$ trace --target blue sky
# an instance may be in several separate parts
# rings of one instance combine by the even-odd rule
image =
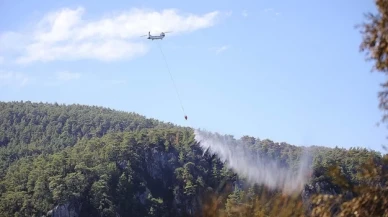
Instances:
[[[238,136],[247,135],[297,145],[315,145],[349,147],[358,146],[381,150],[381,145],[386,143],[386,129],[375,125],[382,113],[378,108],[377,92],[383,77],[376,73],[370,73],[371,63],[364,61],[364,55],[357,50],[362,37],[353,26],[363,21],[363,12],[375,11],[373,1],[357,3],[351,0],[310,2],[306,0],[288,1],[180,1],[175,0],[155,1],[133,1],[113,0],[105,2],[87,1],[19,1],[1,0],[0,8],[0,101],[22,100],[99,105],[121,110],[132,111],[164,121]],[[168,62],[189,120],[184,120],[181,108],[157,43],[161,46]],[[160,31],[174,31],[162,41],[151,41],[138,37],[149,32],[156,34]]]

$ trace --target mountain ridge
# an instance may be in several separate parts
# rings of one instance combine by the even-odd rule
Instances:
[[[223,193],[229,195],[223,201],[225,212],[232,213],[232,201],[241,201],[246,194],[259,195],[266,186],[250,185],[216,156],[204,153],[195,140],[193,129],[155,120],[133,112],[117,111],[105,107],[74,104],[34,103],[28,102],[0,102],[0,211],[6,216],[43,216],[55,216],[67,209],[74,216],[196,216],[203,208],[203,195]],[[363,181],[357,175],[358,168],[370,159],[381,161],[381,153],[359,148],[342,149],[316,146],[309,148],[315,152],[310,167],[312,169],[311,180],[298,197],[308,206],[312,194],[318,193],[339,194],[344,191],[324,172],[330,167],[336,164],[340,166],[341,172],[353,185]],[[236,140],[243,142],[250,150],[270,159],[275,159],[284,168],[296,169],[302,154],[302,147],[248,136],[244,136]]]

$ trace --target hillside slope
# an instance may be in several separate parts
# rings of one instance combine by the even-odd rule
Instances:
[[[147,119],[143,116],[134,113],[122,112],[95,106],[73,105],[63,105],[43,103],[19,102],[0,102],[0,157],[1,161],[0,168],[2,172],[12,162],[22,157],[46,153],[54,153],[66,147],[74,145],[79,139],[84,138],[90,139],[94,137],[101,137],[110,132],[136,131],[146,128],[171,128],[175,126],[171,124],[165,124],[153,119]]]
[[[225,212],[232,213],[231,204],[243,200],[241,195],[250,193],[251,196],[263,194],[263,186],[248,186],[243,179],[231,171],[215,156],[206,155],[195,142],[192,129],[177,126],[146,118],[138,114],[117,111],[101,107],[78,105],[63,105],[43,103],[19,102],[0,102],[0,164],[1,168],[0,185],[0,213],[5,216],[41,216],[49,213],[54,215],[65,208],[81,216],[192,216],[199,213],[203,209],[205,195],[223,193],[229,196],[223,200]],[[311,182],[298,198],[306,202],[313,193],[326,193],[337,194],[342,192],[341,188],[325,173],[325,169],[335,164],[340,166],[340,173],[354,185],[360,182],[357,172],[360,165],[371,158],[380,161],[382,157],[377,153],[362,149],[354,149],[348,150],[336,148],[313,147],[314,158],[310,168],[314,170]],[[298,164],[303,148],[283,143],[276,143],[267,139],[263,140],[245,135],[240,140],[245,142],[253,150],[269,158],[278,160],[284,167],[292,168]],[[268,194],[271,197],[277,194]]]

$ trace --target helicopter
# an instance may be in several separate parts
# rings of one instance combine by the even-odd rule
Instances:
[[[151,35],[149,31],[148,34],[149,35],[143,35],[139,37],[142,37],[148,36],[147,39],[154,40],[160,39],[161,40],[165,37],[165,33],[170,33],[171,31],[167,32],[161,32],[159,36],[156,35],[154,36]]]

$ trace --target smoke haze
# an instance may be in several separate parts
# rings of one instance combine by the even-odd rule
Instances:
[[[301,191],[304,185],[308,180],[308,163],[310,158],[306,151],[304,151],[301,157],[299,167],[297,172],[294,172],[290,169],[282,167],[276,159],[271,159],[259,156],[259,153],[253,153],[246,144],[236,140],[229,136],[223,136],[205,131],[195,130],[195,139],[199,144],[203,151],[212,154],[214,154],[231,169],[241,177],[246,178],[248,182],[265,186],[271,189],[279,189],[288,194]]]

